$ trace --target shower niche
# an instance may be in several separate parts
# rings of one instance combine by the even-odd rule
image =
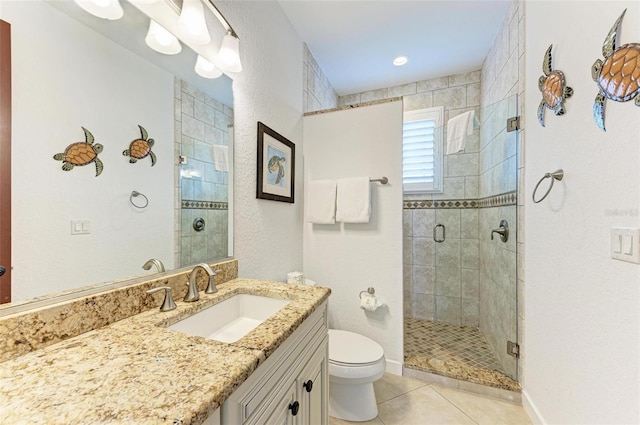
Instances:
[[[518,115],[516,95],[479,109],[480,125],[468,139],[464,153],[444,155],[444,193],[406,196],[403,204],[404,254],[404,366],[406,375],[419,377],[423,372],[509,390],[518,390],[518,358],[513,355],[517,348],[517,247],[518,131],[508,124],[509,119]],[[446,141],[446,127],[439,131]],[[506,223],[508,227],[508,237],[504,237]]]

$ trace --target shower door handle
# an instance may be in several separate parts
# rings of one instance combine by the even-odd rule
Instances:
[[[440,243],[444,242],[445,240],[445,236],[446,230],[445,226],[441,224],[438,224],[434,227],[433,232],[433,238],[435,242]],[[442,236],[440,239],[438,236],[438,228],[442,228]]]

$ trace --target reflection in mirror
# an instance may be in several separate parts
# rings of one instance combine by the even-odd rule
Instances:
[[[11,24],[12,50],[12,283],[12,303],[23,304],[35,297],[44,298],[51,294],[158,272],[156,266],[147,271],[141,268],[150,257],[160,260],[167,270],[231,255],[228,206],[232,157],[232,100],[231,79],[225,75],[214,80],[201,78],[193,69],[197,55],[184,45],[180,54],[168,56],[153,51],[144,42],[150,19],[129,3],[123,1],[124,17],[117,21],[107,21],[90,16],[71,1],[2,1],[0,18]],[[85,141],[84,126],[104,148],[97,154],[104,168],[97,178],[95,163],[62,171],[63,162],[54,160],[54,154],[61,153],[71,144]],[[148,157],[132,164],[123,153],[141,134],[140,125],[154,141],[152,150],[157,159],[154,166]],[[147,208],[136,208],[129,201],[132,191],[142,193],[149,199]],[[204,231],[196,232],[192,226],[195,215],[205,220]],[[225,163],[213,154],[214,146],[227,154],[227,171],[223,170]],[[186,156],[186,164],[178,164],[178,156]],[[80,222],[80,234],[74,231]]]

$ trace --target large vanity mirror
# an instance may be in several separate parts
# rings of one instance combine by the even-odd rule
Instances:
[[[0,18],[11,25],[12,72],[11,169],[12,188],[11,303],[0,306],[2,311],[45,299],[54,294],[121,285],[133,277],[158,273],[156,265],[147,271],[141,267],[150,259],[160,259],[167,271],[232,255],[230,209],[233,155],[233,109],[232,80],[225,74],[215,79],[205,79],[194,72],[197,54],[184,44],[180,53],[168,57],[152,50],[144,42],[150,18],[133,4],[123,1],[124,17],[115,21],[99,19],[81,10],[74,1],[1,1]],[[132,144],[135,139],[144,140],[153,153],[135,161]],[[224,28],[212,28],[212,34],[224,34]],[[222,152],[228,159],[221,164]]]

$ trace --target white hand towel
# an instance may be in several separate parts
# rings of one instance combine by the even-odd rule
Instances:
[[[223,145],[213,145],[212,148],[213,155],[214,165],[215,170],[229,172],[228,159],[228,147]]]
[[[307,222],[319,224],[334,224],[336,211],[336,187],[337,185],[335,180],[318,180],[309,182],[306,192],[307,203],[306,206],[306,212]]]
[[[337,196],[337,203],[336,220],[348,223],[368,223],[370,218],[371,211],[370,192],[370,182],[368,177],[357,177],[357,178],[338,179]]]
[[[446,154],[454,154],[460,152],[464,152],[466,145],[467,136],[472,135],[474,126],[476,120],[474,111],[469,111],[450,119],[447,124],[447,143]]]

